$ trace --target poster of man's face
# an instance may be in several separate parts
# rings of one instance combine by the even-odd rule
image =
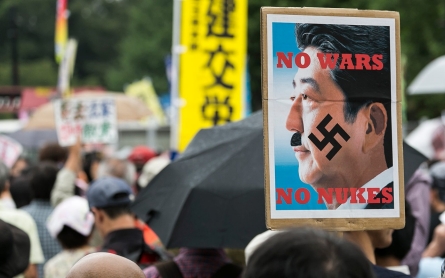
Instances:
[[[267,156],[270,215],[272,219],[359,218],[396,218],[400,216],[399,143],[398,119],[400,103],[397,91],[397,75],[396,22],[394,18],[267,14],[267,21],[267,51],[262,53],[267,56],[267,86],[267,94],[264,99],[267,109]]]

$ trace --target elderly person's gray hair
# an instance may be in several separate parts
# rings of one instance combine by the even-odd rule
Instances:
[[[124,180],[131,186],[135,182],[136,176],[136,170],[134,165],[128,161],[123,159],[115,158],[109,158],[102,161],[99,166],[97,172],[97,179],[109,176],[120,178]]]
[[[2,192],[5,190],[6,182],[8,181],[9,177],[9,169],[1,160],[0,163],[0,192]]]

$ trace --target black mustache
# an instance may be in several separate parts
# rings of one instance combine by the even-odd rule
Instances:
[[[291,138],[290,145],[293,146],[293,147],[302,145],[301,140],[301,133],[297,132],[296,133],[295,132]]]

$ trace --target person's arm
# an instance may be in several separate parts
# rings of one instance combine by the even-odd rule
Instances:
[[[434,230],[433,238],[429,245],[426,248],[422,255],[422,257],[437,257],[442,256],[445,252],[445,225],[443,224],[439,224]]]
[[[77,174],[80,170],[81,164],[81,144],[80,140],[77,140],[76,144],[70,147],[69,154],[68,158],[63,168],[58,172],[55,184],[53,189],[51,193],[51,203],[54,207],[64,200],[74,195],[74,191]]]
[[[24,277],[27,278],[38,278],[37,264],[30,264],[24,273]],[[41,278],[43,278],[42,276]]]
[[[416,218],[414,236],[411,244],[411,248],[407,255],[402,259],[402,265],[408,265],[412,275],[416,275],[418,272],[418,266],[427,243],[430,230],[430,206],[424,204],[430,204],[430,191],[431,181],[428,175],[419,169],[415,173],[414,175],[408,183],[406,187],[407,189],[405,193],[406,199],[410,205],[412,214]]]

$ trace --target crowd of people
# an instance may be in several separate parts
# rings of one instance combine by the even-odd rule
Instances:
[[[129,153],[112,153],[95,150],[86,150],[79,142],[68,148],[63,148],[56,144],[48,144],[40,149],[37,161],[33,161],[21,156],[9,170],[4,163],[0,164],[0,277],[44,277],[48,278],[69,277],[239,277],[344,277],[440,277],[445,249],[445,203],[445,162],[438,160],[421,166],[406,184],[405,228],[394,231],[390,229],[336,233],[308,227],[300,227],[279,231],[268,231],[253,238],[244,251],[245,264],[227,254],[226,249],[184,247],[177,250],[167,250],[156,233],[132,212],[130,206],[135,198],[170,161],[168,154],[159,154],[146,146],[137,146]]]

